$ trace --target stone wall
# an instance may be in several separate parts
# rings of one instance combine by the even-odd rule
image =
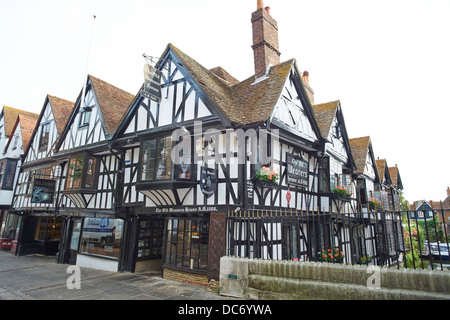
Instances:
[[[382,268],[371,266],[359,266],[319,263],[288,261],[262,260],[257,259],[253,260],[230,257],[222,257],[221,262],[220,287],[221,295],[238,297],[257,300],[274,299],[288,300],[293,299],[356,300],[400,300],[423,299],[445,299],[450,300],[450,271],[400,269],[392,268]]]

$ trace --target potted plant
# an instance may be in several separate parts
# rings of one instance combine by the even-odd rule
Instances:
[[[258,170],[256,170],[255,178],[254,181],[256,186],[263,186],[270,187],[277,183],[279,179],[279,174],[273,169],[269,168],[265,166],[263,166]]]
[[[369,209],[374,210],[378,209],[382,209],[383,207],[381,203],[377,200],[375,198],[371,198],[371,200],[369,202]]]
[[[372,259],[372,258],[369,254],[368,256],[364,256],[359,259],[359,263],[364,264],[368,264]]]
[[[343,252],[338,248],[333,248],[335,249],[322,250],[320,255],[319,260],[323,262],[329,262],[342,263],[344,259],[345,256]]]
[[[351,196],[351,193],[348,192],[344,186],[337,186],[331,191],[335,194],[342,196]]]

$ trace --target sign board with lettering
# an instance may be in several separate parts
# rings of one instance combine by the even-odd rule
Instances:
[[[295,156],[287,154],[286,156],[287,174],[287,181],[288,185],[292,185],[302,187],[308,187],[309,183],[309,163],[305,160]]]
[[[56,184],[56,180],[40,179],[35,178],[34,182],[31,199],[31,203],[52,204],[54,199],[55,190]]]
[[[143,90],[139,93],[144,97],[156,102],[156,103],[160,103],[162,94],[161,93],[161,72],[157,69],[151,66],[152,65],[145,64],[144,69],[144,77],[145,81]]]

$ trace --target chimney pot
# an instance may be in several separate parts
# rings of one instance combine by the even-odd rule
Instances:
[[[309,86],[309,73],[308,71],[304,71],[302,78],[303,78],[304,82],[308,84]]]
[[[267,68],[271,65],[274,66],[280,64],[280,55],[278,39],[278,28],[277,23],[270,14],[270,7],[264,7],[263,0],[258,0],[258,10],[252,14],[253,43],[252,48],[254,52],[255,76],[257,79],[263,77],[266,73]]]
[[[257,0],[257,10],[262,9],[264,8],[264,4],[263,0]]]

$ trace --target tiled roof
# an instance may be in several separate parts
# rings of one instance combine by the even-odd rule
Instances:
[[[339,105],[340,100],[322,104],[314,105],[313,108],[318,125],[319,125],[322,136],[326,139],[328,138],[331,127]]]
[[[381,182],[385,182],[390,183],[387,181],[385,181],[385,179],[387,172],[389,175],[389,171],[386,172],[387,168],[388,169],[386,160],[384,159],[377,159],[376,162],[376,164],[380,178]]]
[[[72,110],[74,106],[74,102],[62,99],[54,96],[48,95],[48,99],[53,111],[53,114],[59,135],[61,135],[67,122],[70,117]]]
[[[226,70],[219,66],[220,67],[218,67],[211,69],[210,70],[210,71],[224,80],[230,84],[228,85],[235,85],[241,82],[229,74]]]
[[[288,77],[295,64],[295,60],[290,60],[275,66],[271,67],[266,79],[255,84],[254,85],[255,79],[253,76],[237,85],[232,88],[232,90],[237,106],[237,110],[232,114],[234,122],[242,124],[248,124],[261,123],[267,121],[273,112],[274,108],[280,97],[285,84]]]
[[[110,84],[91,75],[88,76],[91,80],[101,113],[104,126],[107,134],[114,133],[118,126],[122,120],[134,99],[134,95],[127,92]]]
[[[365,137],[351,139],[349,140],[352,152],[352,154],[354,158],[357,169],[354,173],[363,174],[364,172],[368,154],[369,148],[371,141],[369,136]]]
[[[399,171],[397,166],[393,167],[388,168],[392,183],[396,188],[403,189],[403,187],[400,176]]]
[[[11,131],[11,135],[10,135],[7,143],[6,143],[4,151],[6,151],[13,140],[15,131],[17,130],[17,126],[20,124],[22,142],[23,150],[27,149],[39,118],[39,115],[31,113],[25,114],[19,114],[16,119],[15,123]]]
[[[31,117],[27,115],[19,115],[20,121],[22,140],[23,145],[23,149],[25,150],[27,149],[34,131],[39,117]]]
[[[205,68],[193,59],[171,44],[166,47],[166,52],[171,48],[205,93],[223,114],[234,124],[241,125],[265,122],[270,116],[279,98],[290,71],[294,66],[296,60],[291,60],[273,67],[272,66],[266,79],[255,84],[255,78],[253,76],[239,83],[221,68],[216,68],[211,71]]]
[[[16,123],[17,118],[19,114],[26,115],[32,117],[40,117],[37,114],[30,112],[14,108],[6,106],[3,107],[3,108],[5,127],[5,134],[8,138],[10,136],[13,130]]]

